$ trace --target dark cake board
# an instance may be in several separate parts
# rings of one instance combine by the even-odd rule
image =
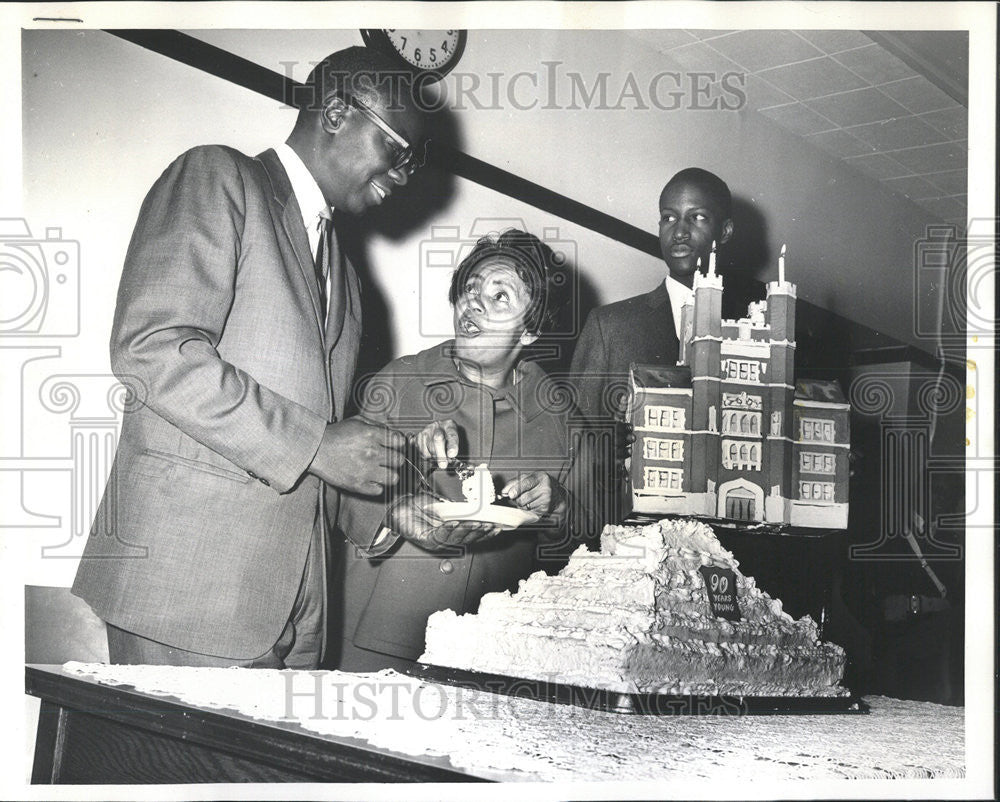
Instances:
[[[782,523],[752,522],[703,516],[681,515],[674,513],[631,513],[622,520],[622,525],[643,526],[656,523],[663,519],[682,520],[694,520],[708,525],[715,531],[768,535],[805,538],[822,538],[844,530],[794,526]]]
[[[780,696],[720,696],[625,693],[466,670],[428,664],[416,663],[405,672],[419,679],[459,687],[552,703],[570,705],[609,712],[649,715],[773,715],[864,714],[870,712],[867,704],[857,696],[827,697]]]

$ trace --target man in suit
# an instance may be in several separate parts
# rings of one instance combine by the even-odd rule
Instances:
[[[610,435],[619,430],[614,423],[621,419],[631,363],[675,365],[679,355],[680,311],[691,292],[695,272],[700,264],[705,268],[713,243],[720,245],[730,240],[733,233],[731,192],[725,182],[712,172],[692,167],[681,170],[668,181],[660,195],[659,237],[662,256],[668,269],[667,277],[649,292],[594,309],[588,316],[574,351],[571,369],[580,411],[596,429]],[[605,488],[601,498],[594,501],[604,510],[598,516],[604,523],[618,521],[621,511],[617,501],[621,495],[616,481],[607,482],[621,473],[611,462],[610,454],[620,453],[624,444],[619,433],[610,448],[593,445],[597,486]]]
[[[223,146],[196,147],[179,157],[158,179],[143,203],[124,264],[111,339],[112,369],[132,391],[111,476],[72,588],[107,622],[111,662],[315,668],[324,649],[326,609],[326,537],[337,517],[340,490],[376,495],[396,482],[405,438],[397,432],[344,417],[361,335],[359,283],[329,226],[330,209],[359,215],[407,184],[423,134],[422,119],[407,85],[384,58],[361,47],[329,55],[309,76],[310,93],[285,144],[252,158]],[[395,534],[355,545],[373,555],[391,546]],[[442,534],[426,523],[399,533],[417,540]],[[458,441],[445,421],[438,439],[454,452]]]

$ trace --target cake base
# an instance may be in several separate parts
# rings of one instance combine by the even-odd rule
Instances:
[[[867,714],[870,707],[858,696],[719,696],[628,693],[520,678],[421,663],[417,663],[404,673],[422,680],[492,693],[624,714],[653,715],[723,715],[728,716],[763,715]]]

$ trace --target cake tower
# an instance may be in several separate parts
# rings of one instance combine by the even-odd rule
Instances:
[[[794,377],[796,286],[785,279],[784,246],[779,261],[779,280],[767,283],[765,300],[749,304],[746,316],[735,321],[721,318],[723,278],[716,273],[713,249],[707,273],[695,272],[692,296],[682,308],[680,354],[677,367],[632,364],[629,415],[635,431],[630,477],[634,513],[671,514],[831,529],[846,527],[848,510],[849,407],[837,383],[830,381],[797,381]]]

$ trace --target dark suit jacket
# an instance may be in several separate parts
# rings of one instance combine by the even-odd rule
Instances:
[[[594,421],[613,418],[617,394],[627,389],[630,366],[632,362],[671,366],[675,365],[679,354],[679,344],[675,329],[669,295],[664,282],[660,282],[651,292],[594,309],[588,317],[574,351],[571,372],[578,394],[578,407],[586,417]]]
[[[630,494],[624,482],[623,465],[624,446],[619,428],[614,423],[621,399],[628,389],[630,367],[632,363],[675,365],[679,354],[679,343],[676,335],[669,295],[664,282],[660,282],[651,292],[594,309],[588,316],[574,352],[571,368],[571,377],[577,393],[577,402],[592,431],[576,438],[574,446],[579,462],[588,466],[590,474],[584,475],[581,467],[581,479],[589,489],[589,525],[595,534],[606,524],[619,523],[628,512]]]
[[[235,658],[257,657],[273,645],[290,615],[321,506],[322,482],[306,473],[327,424],[342,414],[353,378],[361,329],[359,284],[346,258],[347,309],[341,331],[323,329],[314,265],[300,211],[285,172],[272,149],[253,159],[229,148],[206,145],[182,154],[160,177],[144,200],[126,258],[112,331],[111,356],[113,372],[134,390],[106,491],[72,588],[104,619],[124,629],[182,649]],[[327,515],[336,515],[337,494],[327,489]]]

